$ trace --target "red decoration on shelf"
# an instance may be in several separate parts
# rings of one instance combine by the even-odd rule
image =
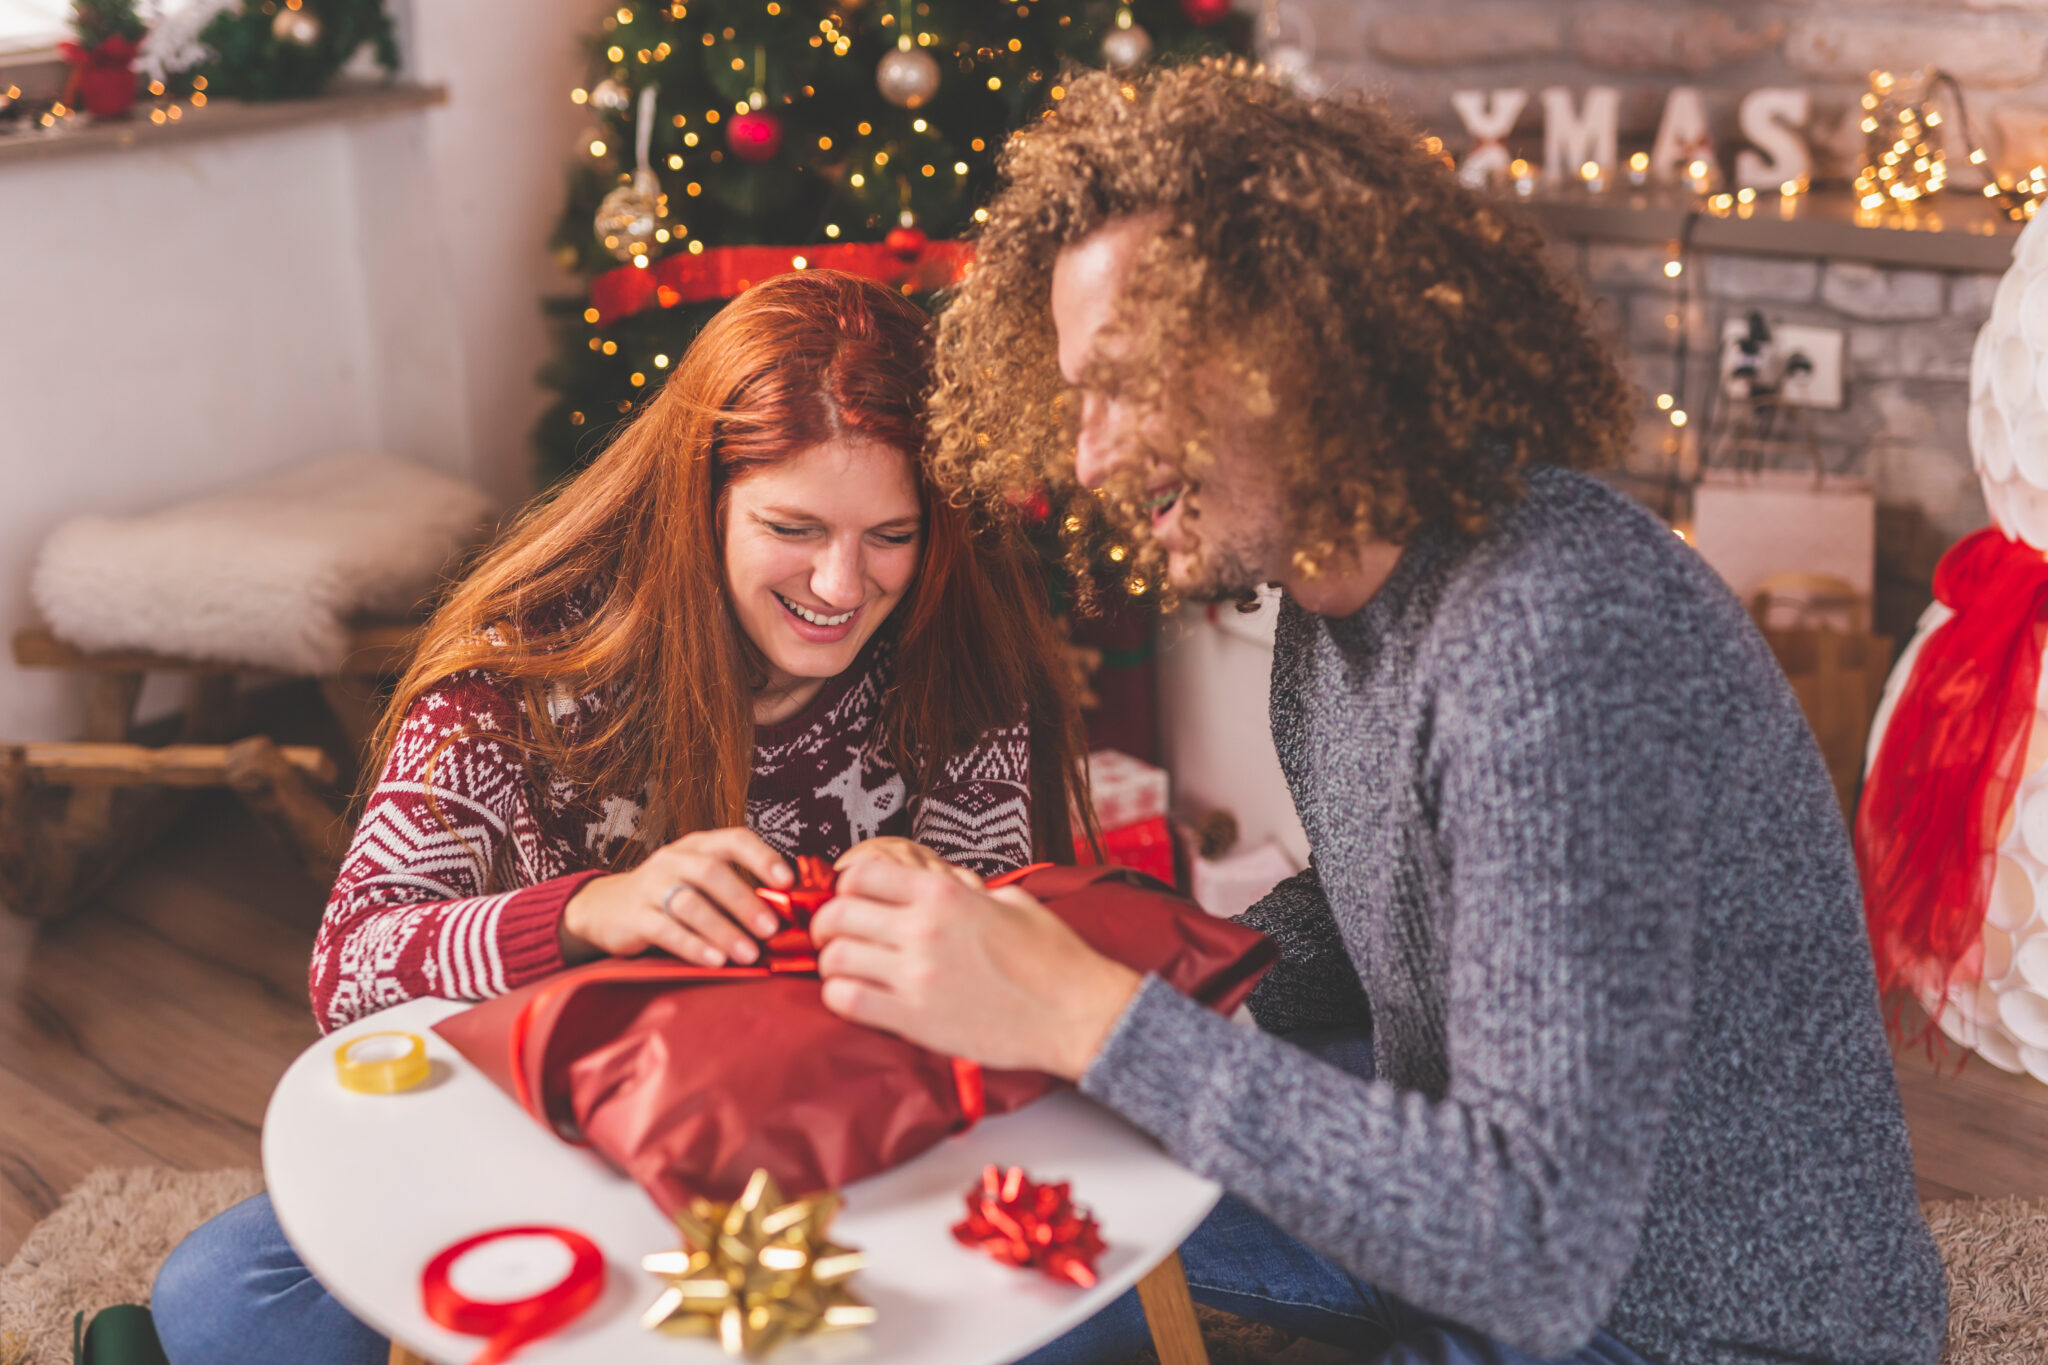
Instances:
[[[457,1242],[437,1254],[423,1270],[421,1280],[423,1308],[433,1321],[454,1332],[489,1338],[481,1352],[473,1358],[470,1365],[496,1365],[530,1343],[561,1329],[587,1310],[599,1298],[605,1282],[605,1260],[600,1250],[588,1237],[567,1228],[532,1224],[494,1229]],[[571,1266],[561,1281],[533,1295],[515,1300],[476,1300],[465,1295],[451,1284],[451,1268],[466,1254],[486,1244],[507,1238],[546,1237],[561,1242],[572,1254]]]
[[[139,50],[136,42],[117,35],[108,37],[89,49],[75,42],[59,43],[59,53],[72,69],[64,91],[63,102],[83,109],[96,118],[116,118],[130,113],[136,96],[138,79],[132,63]]]
[[[1096,1220],[1072,1205],[1068,1183],[1040,1184],[1029,1179],[1019,1166],[1002,1171],[992,1164],[984,1169],[982,1181],[966,1195],[967,1217],[951,1229],[956,1239],[1009,1265],[1041,1269],[1048,1276],[1086,1288],[1096,1284],[1094,1264],[1105,1248]]]
[[[1231,0],[1181,0],[1181,7],[1184,14],[1191,22],[1199,26],[1208,26],[1220,21],[1231,12]]]
[[[844,271],[912,292],[930,292],[956,285],[964,276],[974,250],[970,242],[946,241],[926,242],[908,259],[884,243],[837,243],[809,246],[738,246],[711,248],[697,254],[673,252],[644,267],[626,266],[605,272],[592,280],[590,298],[602,324],[614,322],[652,306],[673,307],[681,304],[731,299],[762,280],[803,268],[826,268]]]
[[[727,125],[728,144],[735,155],[746,161],[758,164],[773,160],[779,153],[783,138],[781,121],[772,112],[754,111],[733,117]]]

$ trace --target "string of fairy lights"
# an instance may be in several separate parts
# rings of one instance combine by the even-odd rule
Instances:
[[[2003,218],[2020,223],[2028,222],[2048,199],[2048,168],[2038,164],[2022,172],[1995,170],[1970,118],[1961,85],[1949,72],[1936,69],[1910,77],[1874,70],[1860,99],[1861,163],[1853,179],[1854,220],[1858,225],[1941,231],[1946,227],[1931,200],[1952,190],[1946,143],[1953,132],[1968,146],[1967,160],[1984,178],[1981,194]],[[1721,189],[1718,166],[1698,156],[1683,166],[1678,186],[1690,196],[1678,236],[1669,243],[1661,272],[1677,286],[1677,295],[1665,321],[1675,340],[1672,386],[1653,400],[1670,429],[1663,442],[1671,483],[1677,484],[1684,433],[1694,419],[1682,398],[1688,386],[1694,319],[1689,258],[1694,227],[1705,217],[1751,218],[1775,198],[1778,217],[1797,218],[1813,184],[1805,174],[1778,184],[1776,194],[1753,187]],[[1577,195],[1599,199],[1613,189],[1643,190],[1651,179],[1651,155],[1636,150],[1620,168],[1584,161],[1570,187]],[[1501,189],[1521,199],[1533,198],[1544,189],[1542,170],[1519,156],[1508,161]],[[1935,101],[1944,90],[1953,104],[1953,124]],[[1440,152],[1440,139],[1424,138],[1424,151]],[[1989,223],[1968,230],[1991,232]]]

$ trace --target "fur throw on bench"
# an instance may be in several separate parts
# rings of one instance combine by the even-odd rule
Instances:
[[[43,545],[31,580],[34,601],[54,634],[79,648],[96,651],[131,649],[303,674],[332,673],[343,661],[352,620],[362,616],[403,616],[430,593],[458,555],[480,539],[492,509],[488,497],[470,484],[384,454],[350,454],[330,457],[183,504],[132,517],[83,517],[61,525]]]

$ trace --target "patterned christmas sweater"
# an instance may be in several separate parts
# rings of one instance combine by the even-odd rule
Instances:
[[[523,732],[522,707],[494,675],[476,669],[450,678],[414,703],[364,811],[325,912],[310,968],[314,1015],[324,1031],[418,995],[473,1000],[503,993],[564,967],[557,927],[564,907],[583,883],[601,874],[637,835],[646,795],[589,799],[556,774],[529,771],[521,749],[499,737]],[[745,823],[780,853],[836,857],[857,842],[883,834],[914,838],[954,862],[989,877],[1028,863],[1031,853],[1027,727],[1023,724],[985,735],[977,746],[950,762],[926,796],[911,799],[877,732],[893,651],[879,641],[792,719],[757,728]],[[551,718],[570,728],[602,711],[603,697],[562,694],[549,702]],[[493,868],[510,890],[491,887]]]

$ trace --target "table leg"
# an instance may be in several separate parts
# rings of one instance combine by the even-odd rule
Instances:
[[[1138,1293],[1161,1365],[1209,1365],[1199,1323],[1185,1278],[1181,1260],[1176,1250],[1138,1281]]]
[[[394,1340],[391,1344],[387,1365],[433,1365],[426,1358],[412,1352],[406,1347]]]

